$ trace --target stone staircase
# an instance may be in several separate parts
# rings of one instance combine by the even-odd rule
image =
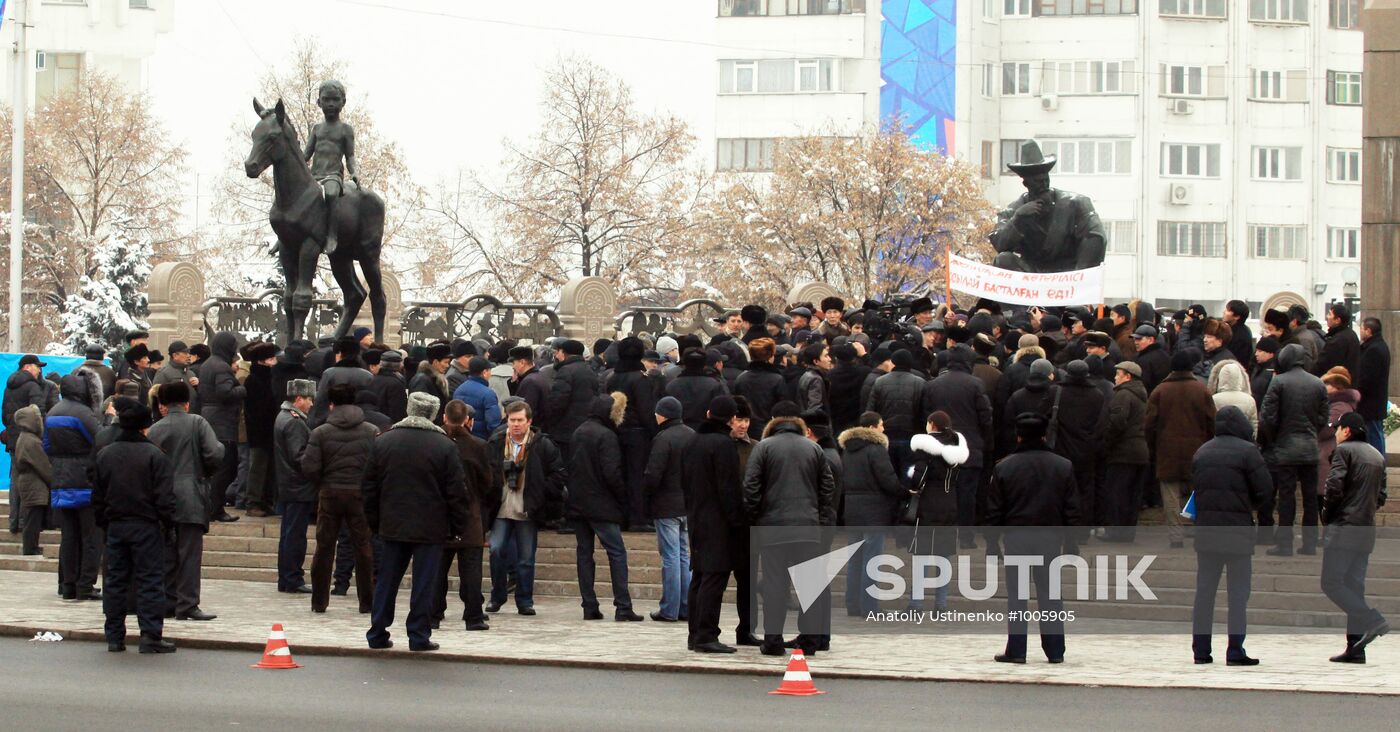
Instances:
[[[1189,622],[1196,576],[1193,550],[1170,550],[1146,528],[1135,545],[1107,544],[1091,541],[1080,553],[1087,558],[1102,554],[1158,555],[1144,578],[1158,599],[1067,601],[1080,617],[1119,620]],[[1254,559],[1249,618],[1251,625],[1330,628],[1344,626],[1344,617],[1319,589],[1321,556],[1269,557],[1260,550]],[[244,517],[234,524],[215,524],[205,540],[203,576],[208,579],[241,580],[275,585],[280,523],[277,519]],[[1369,566],[1367,594],[1381,613],[1400,618],[1400,489],[1400,469],[1389,470],[1392,500],[1383,509],[1378,523],[1385,527]],[[574,537],[543,530],[537,554],[536,596],[578,597]],[[661,595],[661,569],[654,534],[626,533],[630,590],[639,611],[651,608]],[[20,537],[0,531],[0,569],[57,573],[59,532],[46,530],[41,537],[42,556],[21,556]],[[600,546],[596,548],[597,590],[605,605],[610,594],[607,558]],[[982,587],[985,578],[984,555],[978,550],[971,555],[972,587]],[[954,598],[952,609],[969,611],[1004,608],[999,600],[979,603]],[[843,606],[844,578],[833,583],[833,607]],[[1224,622],[1226,606],[1223,581],[1217,600],[1217,621]],[[308,532],[307,573],[316,544],[313,525]],[[7,519],[9,510],[7,493],[0,491],[0,518]],[[903,609],[904,603],[887,603],[887,609]],[[1144,515],[1144,524],[1154,523],[1151,511]],[[489,567],[483,566],[485,581],[489,588]],[[734,602],[732,588],[726,600]]]

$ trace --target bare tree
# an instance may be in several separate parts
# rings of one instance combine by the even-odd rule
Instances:
[[[849,137],[813,136],[785,139],[775,149],[772,176],[736,173],[725,177],[700,219],[704,252],[715,265],[710,285],[732,300],[778,303],[789,288],[802,280],[823,281],[857,298],[881,298],[907,290],[941,289],[946,248],[978,259],[991,253],[986,241],[996,211],[983,194],[977,170],[970,165],[918,147],[900,129],[892,128]]]
[[[151,241],[156,261],[178,255],[189,240],[179,225],[181,195],[179,183],[187,154],[156,119],[145,96],[129,90],[111,76],[95,71],[85,73],[75,87],[54,97],[35,111],[27,129],[25,171],[27,230],[25,240],[25,289],[38,297],[26,300],[25,343],[35,347],[51,340],[64,303],[83,277],[99,273],[95,254],[112,235]],[[8,169],[12,118],[9,110],[0,121],[0,164]],[[8,261],[0,265],[0,288],[8,284]],[[0,180],[0,195],[8,199],[10,180]]]
[[[672,116],[643,115],[635,108],[629,87],[596,64],[583,59],[563,59],[546,73],[542,126],[524,147],[510,142],[503,167],[507,183],[499,188],[477,181],[477,194],[505,234],[494,248],[474,241],[490,279],[521,297],[546,296],[577,274],[606,278],[624,298],[646,301],[674,299],[685,285],[684,273],[678,270],[676,254],[686,246],[707,183],[705,175],[686,166],[695,140],[685,123]]]

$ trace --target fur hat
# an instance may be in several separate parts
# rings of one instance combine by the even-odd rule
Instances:
[[[112,403],[117,413],[118,423],[122,429],[133,430],[141,430],[151,426],[151,410],[135,398],[127,397],[120,397]]]
[[[972,340],[972,346],[976,353],[981,356],[990,356],[995,352],[996,346],[995,340],[989,335],[985,333],[978,333]]]
[[[517,346],[509,350],[508,356],[511,361],[520,360],[534,361],[534,351],[528,346]]]
[[[138,360],[149,357],[150,352],[146,345],[136,345],[126,351],[124,355],[124,359],[126,363],[131,364]]]
[[[845,302],[841,297],[833,297],[822,298],[820,305],[821,311],[826,312],[832,310],[845,311]]]
[[[1083,341],[1087,345],[1091,345],[1106,349],[1110,348],[1112,343],[1112,338],[1106,333],[1098,331],[1090,331],[1085,334]]]
[[[1202,335],[1207,335],[1215,337],[1222,343],[1228,343],[1232,337],[1232,331],[1230,325],[1221,320],[1213,318],[1206,320]]]
[[[592,355],[597,356],[601,356],[613,343],[612,339],[604,338],[599,338],[594,341],[591,351]]]
[[[409,394],[407,405],[407,416],[412,417],[418,417],[429,420],[434,419],[438,412],[440,402],[437,397],[425,392],[414,392]]]
[[[633,337],[629,337],[621,339],[617,344],[617,355],[618,359],[637,360],[641,359],[645,353],[645,345],[639,338]]]
[[[470,356],[474,356],[478,355],[478,351],[475,345],[470,341],[463,339],[456,339],[451,343],[450,350],[450,356],[454,359]]]
[[[1015,417],[1015,434],[1024,439],[1044,438],[1048,431],[1049,421],[1046,416],[1037,412],[1023,412]]]
[[[727,395],[721,395],[713,398],[708,406],[708,410],[709,418],[726,422],[735,417],[737,413],[737,407],[733,398]]]
[[[1289,317],[1286,312],[1275,309],[1265,310],[1263,319],[1264,323],[1271,325],[1283,331],[1289,330]]]
[[[1280,351],[1280,346],[1277,338],[1270,336],[1264,336],[1257,341],[1255,348],[1258,351],[1262,351],[1267,353],[1276,354]]]
[[[341,359],[349,359],[359,357],[361,350],[360,340],[347,336],[336,340],[333,347],[333,352]]]
[[[294,379],[287,382],[286,397],[289,401],[298,397],[314,399],[316,395],[317,386],[316,382],[308,379]]]
[[[766,321],[768,317],[766,309],[757,305],[751,304],[743,307],[740,312],[743,321],[751,325],[763,325]]]
[[[1351,388],[1352,382],[1351,375],[1345,367],[1338,366],[1330,369],[1323,375],[1322,380],[1324,384],[1331,385],[1339,389],[1347,389]]]
[[[384,351],[377,349],[367,349],[362,356],[362,360],[365,366],[372,366],[381,364]]]
[[[452,347],[445,343],[436,343],[427,347],[426,352],[425,360],[430,361],[435,361],[452,358]]]
[[[742,396],[732,396],[736,409],[735,417],[742,419],[752,419],[752,409],[748,400]]]
[[[258,342],[247,348],[247,358],[252,363],[257,363],[270,358],[274,358],[279,354],[280,350],[276,344],[269,342]]]
[[[1018,350],[1026,348],[1037,347],[1039,346],[1039,340],[1037,336],[1033,334],[1022,334],[1017,343]]]
[[[923,312],[931,312],[935,309],[932,300],[928,297],[920,297],[911,302],[910,307],[911,315],[916,315]]]
[[[772,418],[797,418],[800,414],[800,410],[795,402],[788,400],[783,400],[775,404],[771,409],[770,414]]]
[[[190,347],[189,352],[196,361],[203,361],[211,357],[212,351],[208,344],[200,343]]]
[[[569,356],[582,356],[584,352],[584,346],[582,342],[572,339],[561,342],[557,349]]]
[[[1195,361],[1193,357],[1193,349],[1187,349],[1174,352],[1171,357],[1170,362],[1170,367],[1172,371],[1189,371],[1193,368]]]

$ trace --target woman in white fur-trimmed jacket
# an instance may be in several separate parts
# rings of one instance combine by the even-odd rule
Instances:
[[[951,428],[951,418],[944,411],[936,411],[929,416],[927,427],[929,434],[915,435],[910,442],[915,462],[910,471],[912,490],[919,493],[918,503],[919,553],[928,553],[931,545],[933,554],[948,557],[956,552],[956,531],[929,531],[935,527],[956,527],[958,523],[955,477],[959,468],[969,457],[969,448],[965,437]]]

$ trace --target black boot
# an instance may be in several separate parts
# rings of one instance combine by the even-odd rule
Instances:
[[[1359,649],[1355,647],[1362,637],[1360,634],[1346,634],[1347,649],[1341,654],[1331,657],[1328,661],[1339,663],[1366,664],[1364,647]]]

